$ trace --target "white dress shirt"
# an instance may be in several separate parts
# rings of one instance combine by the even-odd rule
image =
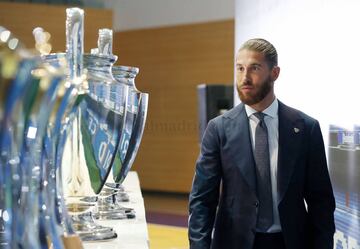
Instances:
[[[267,232],[272,233],[281,231],[280,218],[279,220],[278,203],[277,181],[278,151],[278,140],[279,136],[278,125],[279,124],[278,117],[278,100],[275,98],[271,105],[262,112],[267,115],[265,115],[264,120],[268,130],[268,136],[270,159],[270,166],[271,182],[272,192],[273,208],[273,212],[274,224],[269,228]],[[253,114],[257,112],[257,111],[247,105],[245,105],[246,112],[249,119],[249,127],[250,129],[252,148],[254,152],[255,146],[255,133],[256,127],[259,121]]]

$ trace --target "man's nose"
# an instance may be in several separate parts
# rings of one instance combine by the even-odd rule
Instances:
[[[244,83],[248,83],[250,80],[249,70],[246,68],[245,68],[242,74],[242,82]]]

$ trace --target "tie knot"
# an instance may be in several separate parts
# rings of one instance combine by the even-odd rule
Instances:
[[[265,114],[261,112],[258,112],[254,113],[254,116],[260,120],[258,121],[264,121],[264,118],[266,114]]]

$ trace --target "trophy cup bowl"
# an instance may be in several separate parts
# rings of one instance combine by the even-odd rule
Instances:
[[[111,84],[114,80],[107,71],[116,59],[116,57],[104,59],[100,57],[95,57],[90,55],[84,56],[83,51],[83,10],[76,8],[68,8],[67,13],[66,28],[67,61],[69,69],[69,81],[78,92],[77,97],[72,109],[67,114],[68,125],[64,129],[59,142],[57,158],[57,164],[60,165],[58,175],[61,182],[64,199],[60,199],[67,208],[67,212],[71,215],[72,225],[82,240],[88,240],[92,241],[112,239],[118,237],[112,228],[97,225],[93,219],[91,210],[96,206],[94,202],[89,202],[89,199],[96,199],[106,180],[118,145],[126,113],[124,111],[126,104],[128,90],[126,86],[117,87],[115,92]]]
[[[124,136],[121,139],[111,171],[106,183],[106,186],[100,194],[101,198],[99,198],[98,211],[95,217],[102,219],[113,219],[134,218],[135,214],[134,210],[120,206],[117,201],[116,195],[118,195],[121,189],[120,186],[132,166],[134,160],[141,141],[142,136],[146,119],[148,99],[148,94],[139,92],[135,86],[134,79],[138,72],[138,69],[134,67],[118,66],[113,67],[113,74],[119,84],[124,84],[130,86],[127,109],[127,113],[124,130],[125,130]]]

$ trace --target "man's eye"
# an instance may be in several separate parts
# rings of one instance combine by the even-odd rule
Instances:
[[[238,71],[243,72],[244,71],[244,67],[240,66],[238,66],[237,69]]]
[[[253,66],[253,70],[255,71],[259,71],[260,69],[260,67],[258,66]]]

